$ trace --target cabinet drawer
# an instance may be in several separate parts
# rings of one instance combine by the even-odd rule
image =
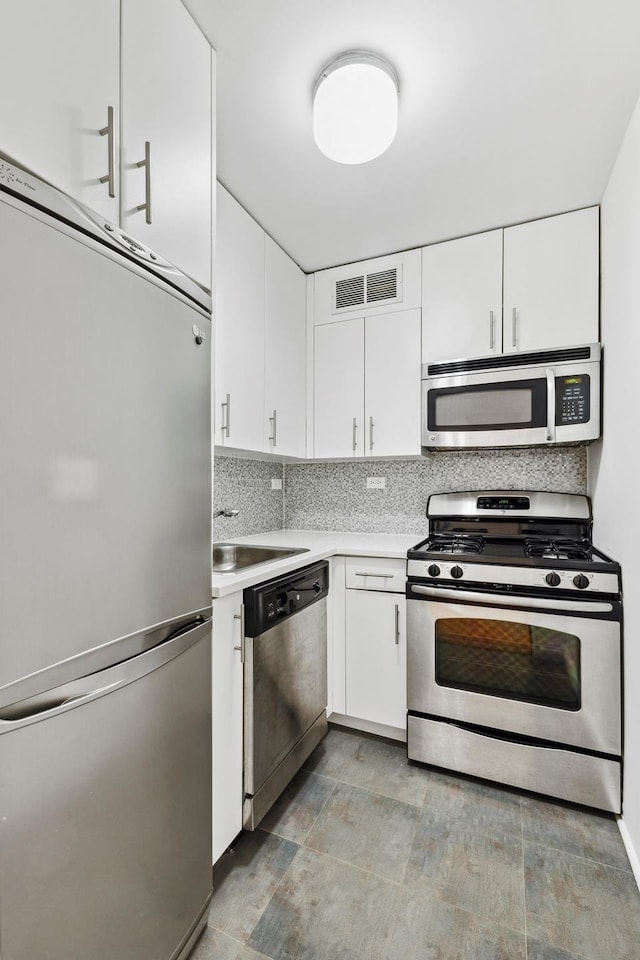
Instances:
[[[351,589],[374,590],[380,591],[404,593],[406,580],[406,560],[398,558],[352,557],[346,559],[346,588]]]

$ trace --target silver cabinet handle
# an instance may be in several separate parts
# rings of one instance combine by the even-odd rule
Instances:
[[[226,401],[221,403],[223,419],[221,427],[221,433],[225,434],[227,438],[229,438],[230,432],[230,394],[226,394]],[[224,414],[226,409],[226,415]]]
[[[515,348],[517,345],[517,309],[514,307],[512,310],[512,346]]]
[[[353,431],[352,444],[353,450],[355,453],[357,446],[357,420],[354,416],[353,421],[353,425],[352,429]]]
[[[495,321],[494,312],[492,309],[490,312],[490,350],[493,350],[495,345]]]
[[[370,572],[355,572],[354,576],[363,577],[374,577],[378,578],[389,579],[393,578],[393,574]]]
[[[555,441],[555,372],[552,368],[546,368],[547,392],[547,431],[546,435],[547,441],[551,442]]]
[[[399,646],[400,640],[400,631],[399,620],[400,616],[399,605],[395,603],[395,644]]]
[[[268,439],[273,443],[271,444],[275,447],[277,444],[277,410],[274,408],[272,416],[268,418],[270,423],[272,424],[271,431],[271,435]]]
[[[243,603],[240,608],[240,613],[234,615],[234,619],[240,621],[240,646],[234,646],[234,650],[240,651],[241,657],[241,663],[245,664],[245,606]]]
[[[373,440],[374,432],[374,422],[373,417],[370,417],[370,437],[369,435],[370,450],[372,450],[374,446],[374,438]]]
[[[98,131],[101,136],[107,136],[108,158],[108,174],[99,178],[99,183],[108,183],[108,196],[115,199],[115,148],[114,125],[114,108],[108,105],[108,112],[107,125]]]
[[[150,142],[145,141],[145,155],[143,160],[137,162],[136,167],[145,167],[145,203],[136,206],[138,211],[145,211],[146,214],[145,219],[147,224],[152,224],[151,187],[151,174],[150,151]]]

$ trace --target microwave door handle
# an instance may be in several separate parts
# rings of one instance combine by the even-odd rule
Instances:
[[[556,438],[555,423],[555,371],[550,368],[546,368],[547,394],[547,425],[546,438],[548,442],[554,442]]]

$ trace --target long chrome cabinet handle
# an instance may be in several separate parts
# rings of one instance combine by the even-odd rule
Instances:
[[[555,371],[550,368],[546,368],[547,392],[547,441],[551,442],[555,441]]]
[[[277,444],[277,410],[274,408],[272,416],[268,418],[270,423],[272,424],[271,430],[271,434],[268,439],[272,442],[274,448]]]
[[[393,578],[393,574],[391,573],[362,572],[355,572],[354,576],[363,577],[374,577],[378,578],[389,579]]]
[[[490,312],[490,350],[493,350],[495,345],[495,321],[494,312],[492,309]]]
[[[400,631],[399,620],[400,616],[399,605],[395,603],[395,644],[398,645],[400,644]]]
[[[114,108],[108,105],[108,112],[107,125],[98,131],[101,136],[107,136],[108,158],[108,174],[99,178],[100,183],[108,183],[108,196],[115,199],[115,147],[114,124]]]
[[[354,416],[353,420],[352,435],[352,446],[354,453],[357,448],[357,420]]]
[[[145,141],[145,155],[143,160],[137,162],[137,167],[145,167],[145,203],[137,206],[137,210],[141,211],[145,211],[145,219],[147,224],[152,224],[151,180],[150,142]]]
[[[518,332],[517,326],[518,322],[517,309],[514,307],[512,310],[512,345],[514,348],[517,346]]]
[[[243,603],[240,608],[240,613],[234,615],[234,619],[240,621],[240,646],[234,646],[234,650],[240,651],[241,657],[241,663],[245,664],[245,607]]]
[[[226,394],[226,401],[221,403],[223,419],[221,427],[221,433],[225,434],[227,438],[229,438],[230,432],[230,394]]]
[[[369,435],[370,450],[372,450],[374,446],[374,421],[373,417],[370,417],[370,437]]]

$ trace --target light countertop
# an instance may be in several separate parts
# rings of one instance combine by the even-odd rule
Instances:
[[[244,543],[276,547],[307,548],[308,552],[246,568],[235,573],[215,573],[212,577],[212,598],[221,597],[331,556],[365,556],[406,559],[407,550],[425,538],[423,533],[397,535],[368,533],[349,533],[333,531],[278,530],[263,534],[234,538],[222,542]]]

